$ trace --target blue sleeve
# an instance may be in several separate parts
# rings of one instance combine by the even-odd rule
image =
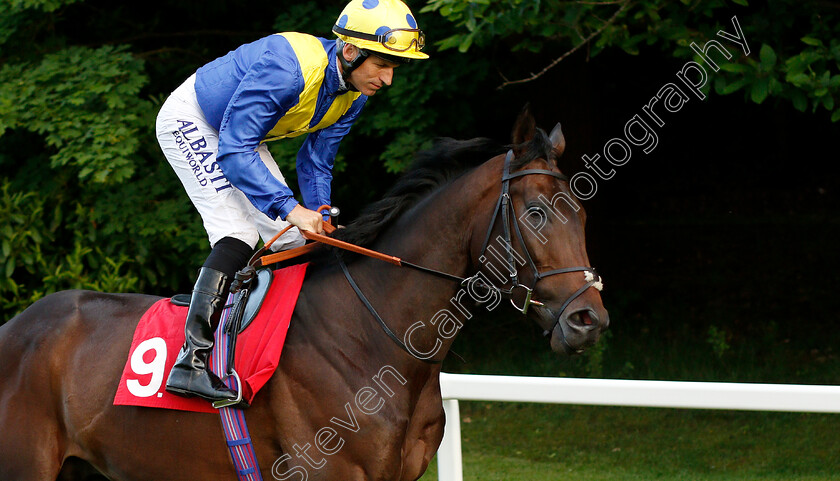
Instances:
[[[367,98],[363,94],[353,103],[348,111],[334,124],[324,129],[309,134],[305,140],[297,156],[297,173],[304,206],[313,210],[323,205],[331,205],[331,191],[332,171],[336,154],[340,143],[343,138],[350,130],[352,125],[360,114]]]
[[[219,130],[219,149],[216,161],[232,185],[241,190],[253,205],[272,219],[279,217],[284,219],[297,204],[292,191],[271,174],[255,150],[270,130],[289,109],[297,103],[304,83],[296,60],[277,55],[267,50],[243,78],[226,109]]]

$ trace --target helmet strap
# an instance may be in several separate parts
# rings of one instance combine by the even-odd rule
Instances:
[[[345,57],[343,51],[346,44],[343,40],[337,39],[336,43],[337,45],[337,56],[342,68],[342,78],[351,90],[357,90],[349,80],[351,73],[365,61],[370,54],[367,50],[356,47],[359,53],[355,58],[349,61]]]

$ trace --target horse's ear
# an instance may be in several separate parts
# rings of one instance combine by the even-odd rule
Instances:
[[[561,124],[557,123],[555,127],[552,130],[549,136],[549,139],[554,148],[555,154],[558,158],[562,155],[565,149],[566,143],[565,138],[562,131]]]
[[[530,106],[526,104],[517,119],[513,129],[512,138],[513,144],[518,145],[526,142],[530,140],[534,137],[536,129],[536,123],[530,110]]]

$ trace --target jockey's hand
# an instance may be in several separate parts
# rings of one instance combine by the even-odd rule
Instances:
[[[309,231],[320,234],[324,234],[323,223],[323,215],[317,212],[307,209],[301,205],[296,205],[287,216],[285,220],[291,224],[297,227],[301,230]]]

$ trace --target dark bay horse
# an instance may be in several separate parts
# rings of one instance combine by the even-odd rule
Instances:
[[[550,334],[550,347],[557,352],[579,352],[594,343],[609,322],[590,268],[584,241],[585,212],[573,199],[555,161],[566,145],[558,126],[550,135],[536,128],[530,115],[521,115],[514,128],[514,150],[491,158],[478,141],[444,142],[420,160],[420,164],[353,224],[339,231],[344,238],[433,269],[483,282],[464,283],[362,257],[347,258],[347,267],[358,286],[403,346],[388,336],[349,284],[334,256],[329,251],[310,265],[294,314],[278,370],[245,412],[264,479],[385,480],[416,480],[422,475],[441,442],[444,420],[439,383],[440,366],[417,358],[443,359],[462,324],[488,308],[511,309],[509,302],[497,302],[506,291],[514,304]],[[0,480],[21,481],[72,479],[91,468],[113,480],[232,480],[236,477],[216,415],[111,405],[136,325],[141,316],[159,297],[66,290],[43,298],[0,328]],[[443,178],[454,159],[481,156],[482,164]]]

